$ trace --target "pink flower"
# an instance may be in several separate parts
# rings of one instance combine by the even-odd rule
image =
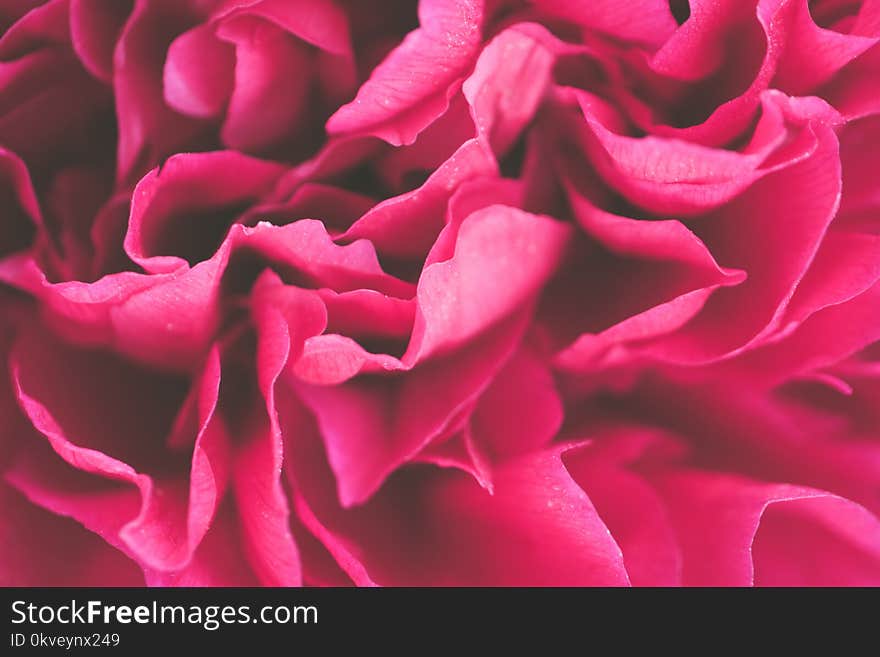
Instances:
[[[553,0],[281,1],[50,0],[31,9],[0,1],[0,347],[6,372],[0,383],[0,585],[880,585],[880,185],[880,6],[876,1],[716,0],[571,3]]]

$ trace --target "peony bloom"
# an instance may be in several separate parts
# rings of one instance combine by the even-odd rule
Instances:
[[[28,3],[0,0],[0,436],[0,585],[600,585],[880,585],[880,119],[880,2],[809,0],[564,0],[52,0]]]

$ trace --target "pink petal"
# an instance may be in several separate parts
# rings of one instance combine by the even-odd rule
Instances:
[[[393,148],[384,147],[374,158],[373,167],[384,183],[392,190],[407,189],[411,186],[409,181],[412,177],[419,180],[437,170],[470,140],[477,136],[474,121],[470,114],[468,103],[463,93],[459,92],[451,96],[449,109],[421,132],[412,144]]]
[[[284,286],[276,276],[267,273],[256,283],[252,308],[257,336],[256,373],[260,396],[251,401],[237,401],[251,406],[240,432],[245,434],[237,449],[234,464],[234,486],[244,535],[245,549],[252,567],[263,585],[298,586],[302,580],[298,549],[290,531],[288,502],[279,480],[283,459],[282,437],[275,404],[276,382],[290,356],[298,353],[305,338],[322,330],[326,320],[323,305],[314,293]]]
[[[411,144],[424,128],[447,110],[450,98],[475,58],[480,42],[484,8],[481,0],[423,0],[419,5],[420,28],[409,34],[404,40],[373,72],[370,79],[359,90],[355,100],[339,109],[327,122],[327,130],[330,135],[353,134],[373,135],[394,145]]]
[[[217,38],[211,26],[201,25],[180,35],[170,44],[164,66],[163,81],[165,101],[174,109],[183,114],[199,118],[211,118],[219,116],[225,109],[233,88],[233,73],[235,65],[235,51],[231,46]]]
[[[407,369],[395,356],[373,352],[388,346],[399,345],[401,351],[411,332],[414,313],[414,302],[387,296],[371,290],[355,290],[339,294],[327,289],[318,290],[327,310],[327,322],[325,333],[305,339],[301,356],[292,360],[292,370],[299,380],[316,385],[329,385],[343,382],[363,371],[394,371]],[[356,340],[368,345],[372,349],[368,352]]]
[[[511,352],[523,329],[523,317],[521,313],[495,327],[460,351],[418,366],[409,372],[402,372],[393,377],[363,376],[336,386],[307,385],[290,380],[305,404],[315,414],[338,484],[339,498],[345,508],[363,502],[376,490],[393,470],[410,459],[447,428],[461,410],[471,404],[488,385]],[[329,370],[340,369],[342,365],[334,364]],[[300,368],[294,368],[291,373],[296,376]]]
[[[598,333],[582,333],[567,347],[558,353],[553,362],[564,374],[580,373],[588,375],[608,366],[627,362],[637,358],[639,341],[671,334],[685,326],[702,311],[712,294],[720,286],[716,285],[687,292],[631,316]],[[628,348],[628,343],[634,343],[634,349]]]
[[[382,252],[393,256],[423,259],[430,250],[444,226],[446,207],[451,196],[463,182],[497,173],[496,165],[484,147],[475,140],[468,140],[446,161],[436,170],[419,189],[382,201],[367,212],[343,235],[344,239],[369,239]]]
[[[651,353],[665,360],[704,362],[738,351],[776,330],[796,288],[813,260],[830,222],[837,210],[840,197],[840,165],[837,139],[829,126],[821,122],[812,125],[816,141],[815,151],[808,157],[764,177],[743,194],[711,216],[702,217],[697,232],[719,261],[746,271],[749,278],[740,285],[718,291],[695,320],[673,336],[650,348]]]
[[[300,186],[278,210],[284,214],[285,222],[301,219],[318,219],[327,227],[328,231],[345,231],[359,218],[372,208],[375,203],[373,199],[367,196],[328,185],[307,182]]]
[[[539,40],[539,35],[545,39],[551,36],[538,26],[526,24],[505,30],[486,45],[479,57],[472,73],[463,84],[463,92],[467,99],[478,135],[489,143],[496,153],[503,154],[507,152],[535,113],[549,81],[552,67],[555,61],[554,53]],[[526,31],[526,26],[539,34],[534,36]]]
[[[847,66],[830,81],[815,93],[827,100],[849,120],[865,117],[880,112],[880,85],[876,71],[880,61],[880,44],[874,46]]]
[[[677,450],[676,444],[658,432],[636,426],[628,426],[602,436],[579,450],[573,450],[565,454],[564,462],[572,476],[587,493],[621,549],[629,578],[634,586],[677,586],[681,584],[682,568],[682,554],[664,502],[658,494],[633,466],[650,450]]]
[[[569,234],[566,226],[548,217],[529,214],[516,209],[498,205],[474,212],[461,224],[453,258],[426,266],[419,281],[417,300],[418,311],[412,340],[404,357],[404,362],[415,362],[462,344],[529,301],[553,272],[562,256]],[[502,279],[507,283],[500,289],[495,283]]]
[[[342,137],[338,138],[329,138],[314,156],[289,170],[279,182],[271,198],[272,201],[282,201],[290,198],[302,184],[309,182],[327,182],[364,162],[368,158],[383,150],[383,144],[374,138],[354,137]]]
[[[259,581],[249,566],[241,546],[240,527],[237,520],[235,507],[229,499],[221,506],[213,520],[209,529],[190,562],[184,569],[174,572],[155,571],[147,569],[145,573],[147,586],[155,587],[251,587],[259,585]]]
[[[296,378],[306,383],[317,385],[331,385],[343,383],[361,373],[393,372],[408,369],[396,358],[386,354],[374,354],[366,350],[352,338],[334,333],[327,333],[306,339],[302,354],[292,367],[292,371]]]
[[[42,217],[26,166],[16,154],[0,147],[0,205],[3,209],[0,218],[0,258],[30,246],[37,230],[42,227]]]
[[[799,304],[791,309],[795,314],[784,338],[745,354],[717,371],[731,380],[747,379],[751,386],[775,386],[801,375],[805,375],[838,362],[880,339],[880,283],[876,276],[871,287],[843,303],[833,300],[826,307],[820,299],[812,300],[822,308],[805,319],[794,319],[804,315]],[[877,248],[874,239],[870,246]]]
[[[67,8],[68,0],[52,0],[42,3],[29,3],[33,6],[0,36],[0,59],[8,60],[43,46],[65,46],[69,44],[69,34]]]
[[[139,568],[122,554],[68,518],[54,515],[31,504],[20,494],[5,484],[0,484],[0,575],[0,586],[143,586],[144,580]],[[63,544],[63,550],[56,549]]]
[[[329,553],[336,565],[357,586],[376,586],[360,559],[360,550],[354,542],[345,540],[327,526],[326,522],[316,515],[326,516],[340,512],[334,487],[334,480],[316,426],[308,414],[292,395],[281,395],[279,399],[279,416],[285,441],[290,457],[285,463],[285,474],[292,490],[292,498],[296,516],[295,524],[299,524]]]
[[[673,75],[677,78],[691,80],[705,76],[721,65],[724,55],[724,42],[717,37],[725,30],[751,18],[755,3],[719,2],[711,2],[707,0],[689,0],[690,16],[654,56],[652,62],[653,67],[660,72]],[[698,52],[701,57],[693,57]]]
[[[268,193],[281,175],[282,166],[248,157],[231,150],[198,154],[184,153],[169,158],[162,167],[151,172],[140,181],[133,192],[131,214],[125,245],[126,252],[149,273],[166,273],[178,270],[210,258],[225,236],[229,227],[244,209]]]
[[[880,581],[880,520],[855,503],[832,496],[799,499],[772,504],[764,512],[752,546],[756,586],[877,586]]]
[[[877,151],[872,145],[880,138],[880,116],[850,121],[840,133],[841,149],[840,155],[843,168],[843,182],[845,190],[841,203],[841,222],[846,219],[853,223],[857,221],[856,217],[866,213],[869,217],[880,205],[880,194],[873,171],[880,162]],[[852,218],[845,216],[849,214],[855,215]],[[871,231],[869,221],[867,231]]]
[[[773,86],[793,95],[804,95],[832,77],[840,69],[878,42],[876,38],[847,34],[820,28],[814,21],[811,15],[807,0],[800,0],[794,4],[786,36],[785,49],[778,63]]]
[[[85,67],[90,73],[104,82],[111,83],[113,74],[113,52],[124,24],[132,10],[134,2],[121,2],[117,0],[70,0],[70,30],[72,46]]]
[[[221,134],[224,144],[237,150],[266,151],[289,139],[297,132],[308,108],[309,94],[312,78],[312,62],[309,50],[306,46],[275,26],[252,18],[241,18],[225,22],[219,30],[218,35],[235,46],[235,82]]]
[[[326,495],[326,469],[322,473],[321,456],[300,448],[299,467],[289,474],[301,494],[300,508],[308,512],[303,520],[357,582],[375,582],[384,585],[561,585],[626,585],[628,581],[620,551],[581,488],[574,482],[560,460],[560,449],[541,451],[509,462],[495,472],[495,492],[491,496],[468,476],[453,470],[411,469],[394,476],[365,506],[346,511],[334,506]]]
[[[755,583],[751,548],[763,516],[770,504],[814,498],[822,493],[808,489],[780,484],[769,484],[752,481],[737,476],[694,471],[666,472],[650,479],[665,501],[680,541],[683,557],[683,584],[703,586],[743,586]],[[778,546],[781,553],[778,559],[793,560],[809,548],[793,540],[789,537]],[[870,576],[868,572],[861,572],[862,577]]]
[[[241,526],[242,541],[247,559],[261,584],[265,586],[297,586],[301,584],[301,572],[298,549],[288,526],[289,507],[277,476],[282,457],[280,439],[274,430],[263,424],[250,427],[245,441],[235,453],[234,487]]]
[[[106,138],[106,123],[112,100],[109,90],[86,72],[69,49],[41,47],[10,61],[0,61],[0,144],[17,153],[32,169],[43,170],[74,154],[84,154],[95,148],[95,142]]]
[[[182,381],[147,375],[110,358],[66,348],[32,332],[14,346],[12,368],[20,404],[37,429],[46,436],[56,453],[69,464],[85,472],[132,484],[139,490],[143,505],[136,518],[116,515],[114,533],[142,561],[156,569],[175,570],[187,563],[207,530],[225,485],[228,453],[224,431],[212,418],[219,380],[219,367],[215,353],[198,385],[202,387],[196,408],[197,420],[191,424],[195,437],[188,482],[177,474],[180,458],[161,457],[161,436],[169,434]],[[72,372],[87,370],[95,375],[88,385],[68,380]],[[82,399],[102,399],[108,404],[101,413],[89,413],[90,404]],[[140,418],[136,430],[130,426],[130,417]]]
[[[692,269],[705,282],[721,282],[728,278],[731,284],[740,282],[744,277],[741,272],[720,267],[702,241],[682,223],[673,219],[649,221],[628,218],[604,211],[592,204],[576,185],[566,180],[564,186],[577,221],[586,232],[609,250],[621,256],[668,262],[677,262]]]
[[[672,35],[676,27],[676,22],[670,10],[668,2],[657,0],[641,0],[623,5],[612,0],[599,0],[589,3],[574,3],[563,0],[537,0],[533,3],[540,10],[548,14],[580,25],[588,29],[603,32],[613,38],[633,42],[654,48],[658,47]]]
[[[415,305],[413,299],[401,299],[381,294],[373,290],[363,289],[340,293],[324,289],[318,291],[327,308],[328,318],[327,332],[340,333],[348,336],[370,338],[408,338],[414,321]]]
[[[836,123],[839,119],[833,109],[819,101],[789,99],[776,92],[768,92],[761,98],[764,112],[750,144],[743,153],[702,146],[673,138],[649,136],[637,139],[613,133],[596,118],[589,97],[581,92],[576,96],[587,120],[588,131],[583,133],[586,152],[606,183],[632,202],[656,214],[682,214],[689,216],[713,209],[734,198],[762,177],[809,154],[816,146],[811,126]]]
[[[460,477],[431,477],[420,499],[429,524],[428,537],[436,542],[430,553],[435,559],[435,572],[424,579],[432,583],[452,584],[462,582],[501,585],[550,585],[554,584],[619,586],[629,584],[619,548],[600,519],[589,499],[573,481],[554,450],[532,454],[496,470],[494,479],[495,493],[490,496],[471,482]]]
[[[880,4],[875,0],[863,0],[853,23],[851,33],[857,35],[878,36],[880,33]]]
[[[309,530],[296,514],[291,514],[291,527],[301,555],[304,586],[341,587],[348,587],[355,586],[352,578],[343,570],[329,551]],[[294,507],[300,512],[299,508],[294,499]],[[301,515],[307,515],[305,509]]]
[[[542,448],[554,438],[564,419],[562,403],[551,374],[538,355],[528,348],[521,348],[508,362],[480,398],[471,421],[473,440],[491,461],[500,461]]]
[[[625,344],[670,333],[682,327],[701,311],[712,294],[722,287],[739,285],[746,278],[745,272],[720,267],[704,244],[682,224],[675,220],[644,221],[626,218],[605,212],[594,206],[568,183],[569,199],[579,223],[612,254],[586,253],[579,257],[598,262],[593,269],[583,272],[573,271],[570,281],[564,279],[548,314],[564,343],[575,340],[556,356],[556,364],[570,371],[583,371],[587,368],[595,368],[599,359],[623,359]],[[604,286],[591,293],[580,290],[578,284],[595,276],[602,276],[608,279]],[[643,281],[637,288],[628,284],[631,280]],[[572,336],[572,332],[584,328],[592,329]],[[566,308],[581,308],[579,315]],[[565,312],[557,319],[557,307]],[[573,303],[576,289],[578,304]]]
[[[55,175],[50,186],[44,193],[42,199],[51,233],[48,249],[38,255],[48,275],[54,280],[87,279],[91,276],[94,259],[90,234],[93,222],[110,190],[105,173],[89,167],[76,168],[72,167],[63,170]]]
[[[464,182],[449,199],[446,228],[438,235],[425,261],[425,267],[452,259],[454,255],[460,228],[463,222],[474,213],[491,206],[506,206],[516,208],[526,208],[528,204],[527,189],[521,182],[505,178],[487,177]]]
[[[211,259],[190,267],[178,257],[152,256],[140,260],[155,270],[169,269],[173,272],[145,275],[129,272],[109,275],[93,283],[67,282],[52,285],[31,259],[12,259],[0,268],[0,278],[32,293],[42,299],[49,321],[58,332],[76,343],[108,347],[137,361],[177,371],[195,367],[207,352],[221,318],[221,296],[223,292],[240,288],[249,289],[253,282],[247,258],[256,258],[256,264],[290,273],[316,287],[329,287],[342,292],[365,288],[393,297],[408,299],[414,295],[413,285],[383,272],[370,242],[360,240],[346,246],[336,246],[319,221],[303,220],[281,227],[262,222],[254,227],[234,225]],[[142,233],[132,230],[129,234],[130,243],[137,244]],[[139,246],[131,246],[132,254],[137,255]],[[154,207],[148,203],[146,215]]]
[[[874,439],[874,420],[864,427],[857,421],[865,415],[860,397],[854,395],[849,405],[841,405],[840,392],[821,387],[822,396],[817,396],[815,386],[811,395],[800,397],[762,391],[757,385],[741,384],[718,375],[713,382],[683,387],[665,383],[651,386],[644,392],[650,406],[685,434],[700,442],[706,455],[725,469],[738,471],[760,479],[792,482],[798,485],[823,490],[859,503],[875,513],[880,513],[880,494],[875,483],[880,475],[880,451]],[[714,439],[710,442],[704,439],[708,434]]]
[[[93,283],[69,282],[50,284],[32,261],[26,261],[5,275],[0,267],[0,277],[17,283],[36,294],[42,301],[47,321],[60,335],[77,344],[110,348],[136,361],[172,370],[184,370],[194,367],[207,352],[219,318],[217,271],[228,255],[222,253],[215,260],[199,264],[191,270],[177,274],[147,276],[130,272],[109,275]]]
[[[244,227],[231,233],[231,237],[283,267],[293,268],[303,273],[315,287],[329,287],[341,292],[364,288],[400,298],[409,298],[413,296],[413,285],[383,272],[372,243],[362,238],[346,245],[338,245],[332,240],[321,222],[313,220],[301,220],[285,226],[274,226],[263,222],[252,228]]]
[[[93,220],[90,231],[90,240],[92,244],[93,258],[91,270],[88,275],[81,279],[86,282],[94,281],[105,275],[116,272],[135,269],[136,266],[125,252],[123,246],[127,230],[130,211],[130,196],[126,193],[121,193],[113,196],[99,209]]]
[[[348,21],[345,12],[331,0],[305,0],[294,3],[283,0],[263,0],[255,3],[248,3],[240,8],[233,8],[231,12],[223,13],[223,17],[232,17],[244,14],[261,17],[310,44],[327,52],[346,57],[350,52]]]
[[[848,301],[868,290],[880,280],[880,235],[835,230],[832,224],[809,270],[800,283],[787,310],[786,319],[790,322],[797,322],[824,308]]]
[[[728,0],[717,2],[710,0],[692,0],[690,17],[654,56],[650,63],[652,70],[671,79],[691,82],[702,79],[702,84],[694,87],[678,108],[669,111],[675,119],[679,113],[693,114],[691,107],[695,102],[705,106],[707,96],[711,102],[708,117],[703,120],[701,113],[685,127],[666,125],[651,119],[639,121],[643,128],[652,133],[713,146],[722,146],[737,138],[748,126],[755,114],[761,93],[768,89],[780,54],[783,37],[781,28],[785,23],[786,3],[782,0],[760,0],[757,4]]]
[[[465,426],[463,430],[447,439],[431,443],[427,446],[413,459],[413,463],[423,463],[435,465],[444,468],[454,468],[472,477],[480,486],[491,494],[495,494],[492,482],[492,467],[487,456],[480,451],[471,435],[469,428]]]
[[[117,181],[122,182],[136,180],[170,154],[186,149],[198,141],[205,127],[199,122],[179,114],[166,105],[163,92],[163,70],[167,49],[177,35],[190,25],[185,6],[163,5],[139,1],[123,27],[113,56],[113,84],[119,133],[117,149],[118,170]]]

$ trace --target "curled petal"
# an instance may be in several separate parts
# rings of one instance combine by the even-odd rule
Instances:
[[[411,33],[373,72],[370,78],[361,88],[353,101],[339,109],[326,123],[330,135],[351,134],[373,135],[394,145],[411,144],[424,128],[447,110],[450,98],[476,57],[480,43],[484,9],[482,0],[426,0],[419,3],[420,28]]]
[[[560,448],[538,451],[506,463],[494,472],[494,494],[490,494],[466,475],[451,469],[413,468],[394,477],[363,507],[344,511],[327,499],[320,453],[302,445],[298,468],[287,471],[298,493],[303,521],[356,582],[390,585],[586,585],[617,586],[629,584],[621,553],[586,494],[574,481],[561,461]]]
[[[570,233],[566,226],[548,217],[532,215],[510,207],[492,206],[473,213],[460,225],[453,258],[427,266],[420,279],[417,293],[418,307],[412,341],[404,357],[405,362],[418,362],[433,354],[459,345],[501,319],[529,300],[554,271],[562,256]],[[500,291],[494,283],[505,279],[506,285]],[[451,223],[446,230],[455,230]]]
[[[20,405],[38,431],[43,433],[58,456],[79,471],[135,486],[142,501],[137,517],[125,516],[132,509],[125,503],[106,508],[107,521],[95,519],[106,528],[99,533],[117,533],[117,540],[149,568],[170,571],[186,566],[207,530],[225,488],[228,463],[228,450],[224,428],[212,419],[219,382],[219,366],[216,353],[210,358],[198,387],[191,422],[178,418],[176,424],[192,428],[194,448],[188,471],[179,472],[180,458],[162,460],[161,445],[151,444],[161,433],[169,434],[183,386],[181,380],[167,377],[132,376],[132,371],[111,358],[101,358],[87,352],[65,348],[45,337],[41,341],[33,334],[19,341],[12,354],[12,370]],[[79,397],[102,398],[113,408],[95,417],[84,400],[66,391],[76,387]],[[86,366],[95,374],[90,390],[69,380],[70,375]],[[69,515],[92,513],[87,509],[77,510],[75,498],[61,497],[59,502]],[[141,417],[137,430],[124,428],[130,417]],[[122,501],[123,491],[115,491],[112,498]],[[152,408],[148,414],[137,406],[146,404]]]

